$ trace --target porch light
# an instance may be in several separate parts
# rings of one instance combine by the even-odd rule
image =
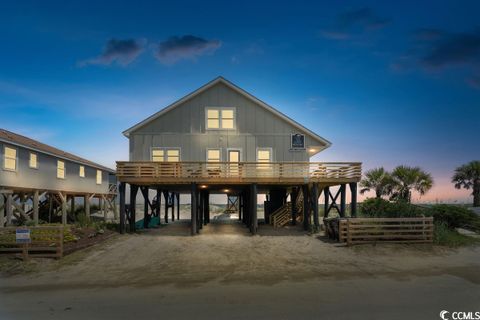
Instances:
[[[201,189],[205,189],[209,186],[205,185],[200,185],[200,186]]]
[[[231,191],[229,189],[225,189],[223,190],[225,193],[229,193]]]

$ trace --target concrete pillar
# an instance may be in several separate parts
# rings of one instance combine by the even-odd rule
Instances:
[[[84,207],[85,215],[87,220],[90,220],[90,213],[91,215],[90,208],[90,195],[88,194],[84,196]]]

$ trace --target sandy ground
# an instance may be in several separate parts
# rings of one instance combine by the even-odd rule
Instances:
[[[234,224],[212,224],[204,228],[199,236],[190,237],[187,223],[177,222],[168,226],[138,234],[118,236],[92,248],[67,256],[62,261],[44,260],[30,263],[25,268],[30,271],[13,274],[14,268],[0,277],[0,319],[252,319],[439,319],[439,311],[480,311],[480,247],[448,249],[426,245],[416,246],[394,245],[360,246],[349,248],[330,243],[321,237],[308,235],[296,227],[277,231],[262,225],[258,236],[250,236],[245,226]]]

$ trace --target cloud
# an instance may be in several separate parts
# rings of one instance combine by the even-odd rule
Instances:
[[[333,26],[320,32],[322,36],[329,39],[340,40],[344,40],[349,38],[355,34],[360,34],[370,30],[381,29],[390,23],[390,19],[384,18],[379,16],[367,7],[345,11],[338,15]]]
[[[194,60],[200,56],[213,53],[221,46],[221,42],[218,40],[208,40],[191,35],[186,35],[182,36],[175,36],[171,37],[165,41],[159,43],[156,49],[155,56],[162,64],[173,64],[181,60]]]
[[[461,70],[465,77],[465,72],[470,75],[464,81],[474,88],[480,89],[480,57],[480,30],[458,33],[451,33],[438,29],[430,28],[416,29],[412,34],[412,40],[411,45],[407,53],[403,55],[390,65],[391,69],[395,71],[410,71],[418,69],[429,72],[433,71],[437,73],[447,69],[457,70]]]
[[[476,31],[477,32],[449,34],[445,34],[432,41],[429,41],[426,52],[420,59],[421,63],[426,67],[433,68],[439,68],[462,64],[468,64],[480,67],[480,32]]]
[[[97,57],[79,62],[79,66],[94,65],[110,65],[115,62],[121,66],[125,66],[133,62],[143,51],[147,40],[141,39],[143,40],[128,39],[124,40],[110,39],[105,46],[103,51],[101,55]]]

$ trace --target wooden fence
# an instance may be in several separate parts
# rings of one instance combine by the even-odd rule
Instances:
[[[20,254],[26,260],[29,256],[38,257],[61,258],[63,255],[64,226],[37,226],[35,227],[14,227],[0,228],[0,255],[15,254]],[[16,233],[17,229],[26,229],[30,230],[30,238],[32,240],[28,243],[17,243],[16,238]]]
[[[357,244],[383,242],[396,243],[433,243],[433,238],[434,226],[432,217],[420,217],[416,218],[354,218],[340,219],[339,224],[338,238],[340,242],[344,242],[348,245],[353,245]]]

